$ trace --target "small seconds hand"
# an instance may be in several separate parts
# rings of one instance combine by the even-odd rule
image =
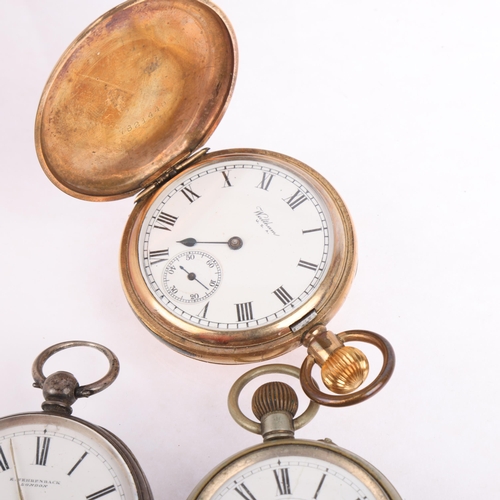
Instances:
[[[187,273],[187,277],[190,281],[194,281],[193,280],[197,282],[201,285],[207,290],[209,290],[209,288],[207,287],[197,279],[196,274],[188,271],[183,266],[179,266],[181,270],[185,271]]]

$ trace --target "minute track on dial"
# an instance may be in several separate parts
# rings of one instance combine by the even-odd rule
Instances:
[[[355,255],[355,240],[347,210],[335,190],[314,170],[295,159],[269,151],[241,149],[210,153],[200,157],[139,200],[126,228],[122,246],[122,274],[125,291],[133,309],[146,327],[180,352],[203,360],[224,363],[254,362],[275,357],[299,346],[310,321],[328,322],[343,302],[354,275]],[[179,296],[174,289],[166,290],[163,279],[164,270],[177,255],[194,250],[210,253],[221,265],[222,279],[217,291],[208,297],[192,302],[190,296]],[[157,221],[161,213],[176,216],[174,224],[162,229]],[[195,281],[188,281],[186,272],[178,269],[183,282],[198,286],[200,299],[207,290]],[[209,286],[196,269],[181,263],[188,272],[193,272],[205,286]],[[185,196],[186,187],[195,195]]]
[[[170,310],[193,323],[227,330],[257,327],[274,322],[309,299],[320,284],[332,249],[332,229],[321,198],[300,176],[274,165],[261,162],[245,161],[210,166],[189,171],[178,182],[172,181],[153,205],[145,219],[148,225],[143,226],[145,256],[144,267],[146,282],[151,283],[151,289]],[[224,283],[217,289],[217,296],[210,300],[210,309],[191,309],[186,306],[193,301],[200,302],[209,298],[205,293],[210,287],[197,271],[183,263],[183,274],[204,289],[199,293],[181,294],[174,274],[170,280],[168,274],[172,273],[171,262],[186,249],[209,249],[224,271]],[[301,268],[309,270],[309,274],[301,272]],[[176,214],[174,218],[165,214]],[[236,251],[227,253],[224,249]],[[186,196],[186,188],[191,196]]]

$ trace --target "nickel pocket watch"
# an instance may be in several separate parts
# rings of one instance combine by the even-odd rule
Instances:
[[[133,454],[123,442],[109,431],[71,415],[72,411],[71,405],[79,398],[88,397],[103,390],[116,379],[119,369],[118,359],[109,349],[98,344],[80,341],[71,341],[55,345],[45,350],[38,356],[33,365],[34,386],[42,389],[45,400],[42,406],[43,412],[21,413],[0,418],[0,489],[2,499],[17,500],[34,500],[39,499],[64,500],[85,498],[89,500],[152,500],[152,495],[146,478]],[[110,365],[108,373],[98,381],[81,387],[74,376],[67,372],[57,372],[45,377],[43,373],[43,365],[48,358],[60,350],[80,346],[96,348],[108,358]]]
[[[230,364],[256,362],[276,357],[304,344],[309,350],[309,363],[320,362],[327,388],[340,394],[354,391],[366,378],[368,364],[364,355],[324,328],[345,300],[356,270],[356,242],[352,221],[342,199],[328,181],[306,164],[283,154],[255,149],[233,149],[209,153],[203,146],[220,121],[232,95],[237,69],[237,50],[234,32],[225,15],[208,0],[130,0],[107,12],[82,32],[61,57],[44,88],[36,118],[36,149],[42,167],[53,183],[66,193],[84,200],[105,201],[139,194],[123,235],[121,250],[121,277],[127,299],[138,318],[150,331],[180,353],[205,361]],[[363,397],[376,391],[390,374],[383,370]],[[362,339],[380,345],[380,337],[365,333]],[[312,387],[309,376],[304,386]]]
[[[290,386],[281,382],[271,382],[260,387],[253,396],[252,409],[260,423],[251,420],[243,414],[238,405],[238,398],[243,387],[254,378],[262,374],[281,373],[299,377],[299,369],[288,365],[264,365],[244,374],[232,387],[229,397],[229,407],[232,417],[247,430],[263,435],[264,443],[244,450],[229,458],[208,474],[193,491],[188,500],[249,500],[279,498],[292,498],[298,500],[314,499],[371,500],[401,500],[400,496],[387,478],[365,460],[351,452],[337,446],[329,439],[314,441],[294,438],[294,431],[308,423],[317,412],[318,406],[313,400],[301,416],[294,418],[298,408],[297,395]]]

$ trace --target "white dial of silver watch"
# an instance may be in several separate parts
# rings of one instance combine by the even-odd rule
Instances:
[[[10,416],[0,420],[0,490],[2,499],[17,500],[36,500],[40,499],[63,500],[98,500],[137,500],[138,496],[133,477],[128,466],[121,455],[107,439],[87,425],[81,423],[77,420],[45,414],[38,413]]]

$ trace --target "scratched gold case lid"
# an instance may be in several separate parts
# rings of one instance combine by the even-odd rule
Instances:
[[[81,199],[103,201],[130,196],[154,181],[167,170],[205,143],[221,120],[233,91],[237,69],[237,47],[232,27],[220,9],[207,0],[130,0],[109,11],[84,30],[64,53],[54,69],[43,91],[36,118],[35,137],[38,158],[48,177],[64,192]]]

